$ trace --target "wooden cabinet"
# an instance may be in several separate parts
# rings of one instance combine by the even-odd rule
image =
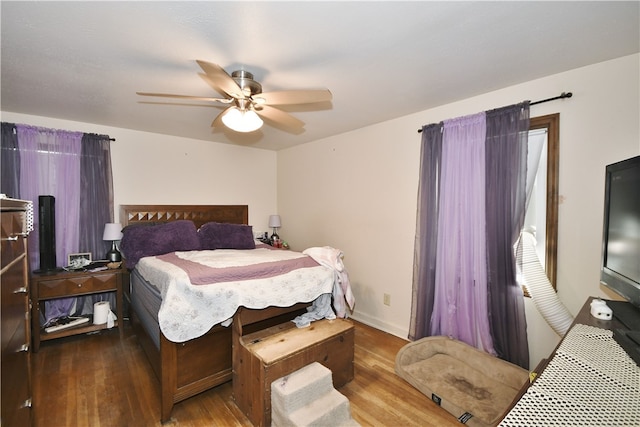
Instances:
[[[0,297],[1,305],[1,417],[0,424],[8,426],[29,426],[31,422],[31,404],[32,400],[30,364],[31,351],[30,346],[30,324],[28,269],[28,263],[26,247],[27,225],[27,215],[31,211],[29,202],[10,199],[0,199],[1,259]]]
[[[33,351],[38,352],[41,341],[48,340],[105,329],[107,324],[94,325],[92,320],[82,325],[49,333],[45,332],[40,326],[40,313],[44,308],[44,301],[52,299],[92,294],[112,291],[116,291],[116,305],[115,309],[117,318],[115,324],[119,329],[121,339],[123,335],[123,290],[128,284],[128,274],[124,268],[94,272],[87,271],[79,272],[60,271],[37,274],[32,274],[31,283]]]

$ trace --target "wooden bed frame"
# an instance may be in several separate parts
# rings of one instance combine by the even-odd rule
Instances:
[[[232,328],[216,325],[204,336],[182,343],[171,342],[160,332],[160,349],[156,347],[153,340],[142,325],[134,310],[130,310],[130,320],[141,346],[144,350],[161,385],[161,422],[169,421],[174,404],[228,381],[232,380]],[[131,224],[168,222],[178,220],[192,220],[198,228],[206,222],[219,222],[241,224],[248,224],[248,205],[120,205],[120,221],[123,227]],[[234,317],[242,322],[243,334],[250,333],[287,321],[304,312],[309,303],[301,303],[287,308],[271,307],[261,310],[256,310],[241,308]],[[125,297],[130,301],[130,289],[125,289]]]

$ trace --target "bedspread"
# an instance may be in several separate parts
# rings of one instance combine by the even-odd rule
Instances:
[[[175,252],[168,256],[144,257],[138,263],[136,268],[145,279],[158,288],[162,296],[162,302],[158,315],[160,329],[167,339],[174,342],[184,342],[203,335],[217,324],[228,322],[239,307],[258,309],[274,306],[285,307],[301,302],[311,302],[323,294],[332,293],[334,274],[332,269],[307,260],[307,256],[298,252],[257,248],[250,250],[227,250]],[[213,279],[211,284],[193,284],[192,279],[197,283],[204,283],[201,278],[213,274],[214,270],[226,268],[240,271],[243,266],[250,266],[256,278],[224,281]],[[279,261],[289,265],[296,263],[301,266],[278,274],[261,274],[256,266],[263,264],[274,272],[274,263]]]

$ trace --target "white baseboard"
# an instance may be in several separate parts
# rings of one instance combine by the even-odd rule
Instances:
[[[386,322],[383,322],[364,313],[358,312],[356,309],[350,317],[355,320],[367,325],[401,338],[407,340],[408,335],[408,331],[396,325],[391,324]]]

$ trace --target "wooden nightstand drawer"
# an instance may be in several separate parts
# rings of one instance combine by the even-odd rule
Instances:
[[[44,299],[62,297],[67,297],[73,295],[78,295],[103,291],[117,290],[117,279],[116,274],[110,273],[105,274],[98,274],[90,276],[69,277],[55,280],[46,280],[38,282],[38,295],[40,300]]]

